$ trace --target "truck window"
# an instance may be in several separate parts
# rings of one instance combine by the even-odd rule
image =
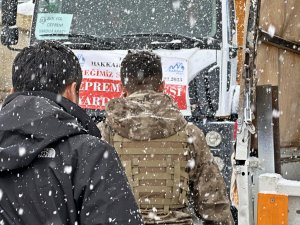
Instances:
[[[60,14],[72,15],[72,22],[69,31],[72,33],[80,33],[96,35],[106,38],[120,37],[125,34],[148,33],[175,33],[197,38],[204,37],[212,37],[216,34],[217,26],[216,0],[168,0],[164,1],[158,0],[97,0],[93,1],[85,0],[40,0],[38,3],[38,14],[46,13],[51,14],[59,13]]]

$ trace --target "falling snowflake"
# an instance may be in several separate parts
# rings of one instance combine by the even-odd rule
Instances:
[[[65,166],[64,169],[64,173],[69,174],[71,174],[72,170],[72,166]]]
[[[56,97],[56,101],[59,102],[61,102],[62,98],[62,95],[58,94]]]
[[[181,4],[180,0],[175,0],[177,1],[173,1],[172,6],[173,4],[173,8],[175,11],[179,9]]]
[[[197,21],[195,17],[191,15],[189,19],[190,27],[193,28],[195,26]]]
[[[24,211],[22,208],[19,208],[18,213],[19,215],[23,215]]]
[[[124,80],[124,85],[128,85],[127,84],[129,80],[128,76],[127,78],[126,76]]]
[[[19,147],[19,156],[21,157],[25,155],[26,151],[27,150],[23,147]]]
[[[195,166],[195,161],[192,157],[192,159],[188,160],[187,167],[191,169],[193,169]]]
[[[107,151],[105,151],[103,156],[106,160],[108,158],[109,154],[109,152]]]
[[[275,33],[275,29],[276,30],[274,26],[272,24],[270,26],[269,24],[268,30],[268,34],[271,36],[269,37],[274,37]]]
[[[188,137],[187,141],[190,145],[191,144],[194,142],[195,138],[193,137]]]
[[[274,109],[272,112],[273,119],[274,118],[279,118],[282,113],[281,112],[281,111]]]
[[[153,212],[149,212],[148,217],[157,221],[157,220],[161,220],[160,219],[159,215],[158,217],[157,214]]]
[[[127,9],[124,9],[124,11],[128,16],[131,12],[131,11]]]
[[[109,218],[109,221],[110,223],[115,221],[116,219],[117,218],[111,219],[113,218]]]

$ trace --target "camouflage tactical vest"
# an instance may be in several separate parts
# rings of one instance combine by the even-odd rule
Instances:
[[[145,224],[152,224],[151,220],[153,219],[153,224],[192,224],[190,216],[183,212],[187,205],[188,179],[188,174],[186,171],[187,162],[190,157],[186,131],[183,130],[174,135],[167,138],[142,141],[135,141],[122,137],[117,134],[113,135],[113,145],[118,153],[124,167],[129,182],[136,200],[144,216]],[[156,218],[152,218],[154,207],[157,211],[155,214]]]

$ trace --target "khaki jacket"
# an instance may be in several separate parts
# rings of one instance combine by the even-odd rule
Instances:
[[[188,141],[191,145],[192,151],[194,156],[190,164],[189,181],[191,184],[190,196],[195,213],[208,225],[234,225],[230,209],[230,204],[226,196],[225,185],[223,178],[206,143],[204,134],[197,126],[187,122],[180,112],[172,99],[166,95],[152,91],[135,92],[126,98],[113,99],[108,104],[106,110],[107,115],[105,123],[98,123],[103,139],[112,144],[113,131],[123,137],[134,140],[148,140],[168,137],[175,134],[179,131],[184,129],[187,133]]]

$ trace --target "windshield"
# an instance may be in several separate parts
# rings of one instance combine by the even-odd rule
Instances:
[[[173,33],[197,38],[210,37],[215,37],[217,30],[217,9],[216,0],[121,0],[58,0],[39,0],[37,7],[37,17],[35,21],[35,34],[37,39],[46,39],[43,35],[51,33],[55,33],[59,34],[66,33],[76,33],[94,35],[105,38],[112,38],[121,37],[122,35],[146,33]],[[61,39],[64,37],[56,37],[56,39]]]

